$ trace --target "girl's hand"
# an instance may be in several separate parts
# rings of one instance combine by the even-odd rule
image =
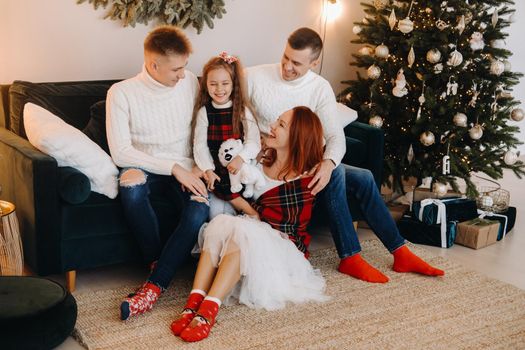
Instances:
[[[207,183],[207,187],[210,191],[214,190],[214,186],[215,182],[216,181],[220,182],[220,177],[212,170],[210,169],[205,171],[205,176]]]
[[[233,174],[237,174],[238,172],[241,168],[244,163],[244,160],[239,156],[237,156],[228,164],[227,169],[228,171]]]

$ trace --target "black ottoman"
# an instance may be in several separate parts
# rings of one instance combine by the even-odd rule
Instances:
[[[59,284],[48,279],[26,276],[0,276],[0,348],[4,350],[11,349],[51,349],[59,345],[72,333],[77,317],[77,306],[74,297]]]

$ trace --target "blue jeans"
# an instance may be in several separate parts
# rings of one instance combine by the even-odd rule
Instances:
[[[400,233],[378,190],[372,174],[369,170],[343,164],[339,164],[333,171],[328,184],[319,195],[320,204],[326,208],[330,228],[340,259],[351,256],[361,251],[361,247],[358,240],[357,233],[354,227],[348,205],[348,199],[352,198],[358,201],[368,224],[387,249],[392,252],[406,243]]]
[[[143,254],[144,259],[148,264],[158,259],[156,267],[150,276],[149,281],[164,289],[168,287],[177,269],[190,257],[190,253],[197,240],[199,230],[201,226],[208,218],[209,208],[207,204],[191,200],[190,193],[182,191],[181,184],[172,176],[167,176],[148,173],[142,170],[146,177],[146,182],[130,186],[118,186],[126,218],[138,242]],[[183,200],[183,209],[180,216],[180,220],[176,228],[162,247],[158,221],[149,199],[150,187],[154,182],[163,182],[172,188],[178,200]]]

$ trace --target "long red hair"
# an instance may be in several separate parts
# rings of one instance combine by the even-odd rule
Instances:
[[[323,132],[322,125],[318,116],[310,109],[304,106],[299,106],[292,109],[293,113],[292,119],[289,128],[289,155],[288,160],[279,173],[279,177],[285,178],[290,175],[299,175],[310,170],[323,160],[323,155],[324,151],[323,144]],[[274,149],[269,149],[265,153],[264,164],[270,166],[276,161],[276,153]]]

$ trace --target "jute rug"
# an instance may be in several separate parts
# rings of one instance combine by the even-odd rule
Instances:
[[[198,343],[188,344],[170,333],[169,325],[184,303],[191,286],[190,280],[176,280],[168,292],[163,295],[153,310],[145,315],[123,322],[118,319],[118,307],[122,297],[133,290],[135,286],[76,295],[79,311],[75,334],[76,338],[88,349],[354,349],[525,349],[525,292],[515,287],[473,272],[415,246],[410,248],[431,263],[447,271],[445,278],[433,278],[412,274],[399,274],[391,270],[392,258],[378,240],[362,242],[364,257],[391,278],[387,284],[370,284],[342,275],[336,271],[338,259],[334,249],[315,251],[311,259],[313,265],[321,269],[327,281],[328,293],[332,298],[329,302],[290,305],[283,310],[271,312],[253,310],[241,305],[221,308],[217,322],[209,338]]]

